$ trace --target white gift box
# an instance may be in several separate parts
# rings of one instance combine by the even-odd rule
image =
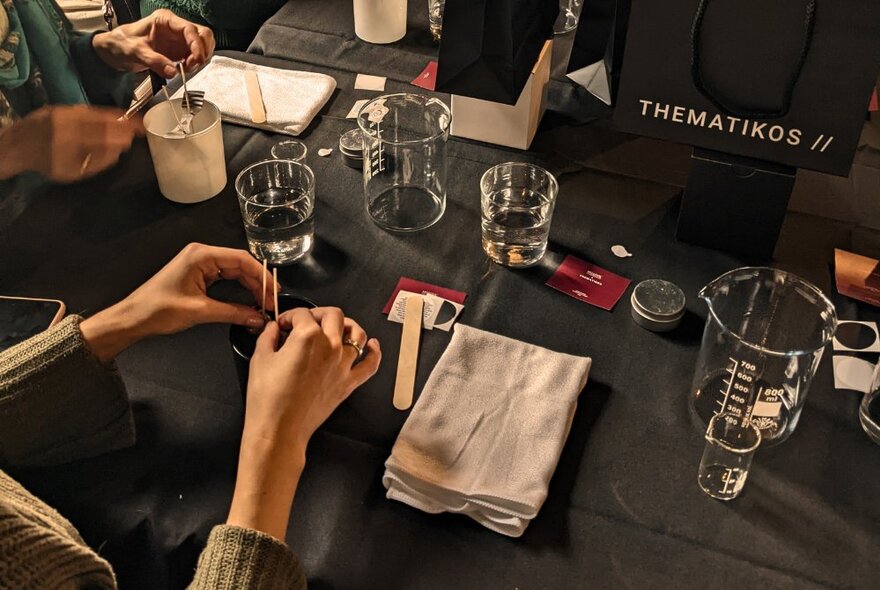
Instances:
[[[452,116],[451,135],[519,149],[528,149],[536,133],[539,124],[545,112],[552,57],[552,40],[548,40],[545,44],[526,84],[516,104],[510,105],[452,94],[451,103]]]

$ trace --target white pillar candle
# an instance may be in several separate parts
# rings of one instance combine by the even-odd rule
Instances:
[[[403,38],[406,33],[407,7],[407,0],[354,0],[354,13],[355,33],[361,39],[370,43],[385,44],[395,42]]]

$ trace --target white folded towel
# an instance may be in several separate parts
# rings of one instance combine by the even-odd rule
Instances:
[[[519,538],[542,506],[572,422],[578,396],[586,384],[592,359],[563,354],[459,324],[449,345],[431,375],[395,443],[382,480],[389,497],[430,513],[451,512],[466,514],[493,531]]]
[[[200,90],[205,92],[205,98],[217,106],[222,114],[222,119],[231,123],[297,136],[307,127],[333,94],[336,87],[335,79],[327,75],[318,73],[277,69],[248,63],[216,55],[207,66],[186,82],[188,90]],[[252,122],[247,90],[244,74],[245,70],[257,72],[266,113],[266,123],[258,124]],[[182,87],[173,97],[182,97]]]

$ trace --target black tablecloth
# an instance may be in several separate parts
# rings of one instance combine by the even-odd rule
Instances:
[[[340,86],[318,120],[303,134],[317,178],[317,247],[307,262],[281,270],[281,282],[321,304],[341,306],[382,342],[386,358],[378,375],[344,404],[313,439],[289,526],[288,543],[301,557],[313,588],[496,588],[667,587],[871,588],[880,569],[880,450],[865,437],[857,421],[858,396],[833,390],[829,353],[815,379],[798,429],[786,444],[759,451],[743,496],[730,504],[711,500],[700,491],[695,478],[704,440],[688,414],[687,397],[706,311],[695,295],[701,286],[743,260],[673,241],[679,187],[688,153],[681,147],[616,134],[604,120],[575,125],[551,113],[530,153],[451,139],[448,209],[438,225],[409,237],[384,233],[365,217],[360,173],[344,166],[338,156],[317,157],[317,148],[332,147],[353,122],[343,118],[355,100],[372,94],[352,90],[355,72],[390,75],[389,91],[404,90],[432,52],[422,28],[403,44],[389,47],[366,46],[352,39],[349,2],[302,1],[291,3],[263,28],[274,36],[274,53],[301,60],[286,62],[258,56],[238,56],[275,66],[328,72]],[[382,465],[407,414],[392,409],[391,400],[400,329],[379,313],[399,277],[404,275],[470,293],[461,322],[559,351],[593,357],[594,365],[545,506],[520,540],[503,537],[462,516],[425,514],[384,497]],[[12,473],[73,521],[88,542],[114,563],[123,589],[185,586],[211,525],[224,520],[233,485],[242,408],[225,326],[207,326],[138,344],[118,359],[134,405],[139,440],[133,448],[68,465]],[[47,189],[0,233],[0,293],[62,298],[71,311],[89,314],[125,296],[190,241],[245,248],[245,239],[232,183],[217,198],[193,206],[174,205],[159,195],[146,146],[140,142],[115,170],[77,187]],[[538,268],[516,272],[488,263],[480,247],[478,178],[487,167],[506,160],[538,161],[559,176],[561,190],[551,230],[551,252]],[[660,276],[678,283],[690,297],[683,327],[666,336],[649,333],[632,323],[626,299],[611,313],[591,307],[545,287],[544,281],[568,251],[635,280]],[[776,261],[829,289],[829,245],[848,245],[849,228],[829,221],[791,214],[784,229]],[[279,136],[225,124],[224,133],[230,182],[247,164],[265,157]],[[449,333],[424,332],[416,385],[419,391],[450,339]],[[870,311],[841,300],[841,315],[872,317]],[[610,245],[621,243],[635,255],[624,261],[611,256]],[[219,297],[246,296],[227,283],[216,290]],[[586,103],[573,110],[600,112],[601,108]],[[258,36],[252,49],[269,51]]]

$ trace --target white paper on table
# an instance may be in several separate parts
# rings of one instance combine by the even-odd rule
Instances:
[[[360,110],[370,99],[364,99],[356,101],[349,112],[345,118],[352,119],[356,118]]]
[[[416,295],[420,296],[424,299],[423,314],[423,327],[428,330],[434,329],[434,320],[441,306],[442,299],[433,295],[417,293],[401,290],[396,297],[388,314],[388,320],[397,323],[403,323],[406,315],[406,301],[408,297]]]
[[[384,91],[386,83],[386,77],[361,74],[357,74],[357,75],[354,87],[355,90]]]
[[[875,365],[856,357],[844,355],[834,355],[833,361],[835,389],[843,389],[854,390],[859,392],[866,393],[871,390],[874,373],[875,369]]]

